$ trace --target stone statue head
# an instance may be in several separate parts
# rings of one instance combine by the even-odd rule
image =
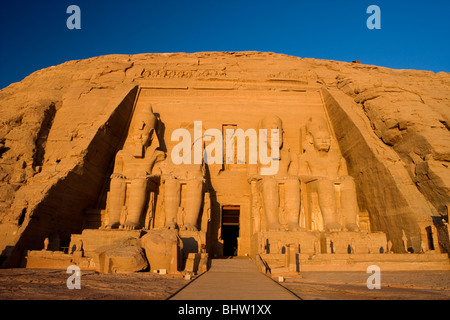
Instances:
[[[153,112],[152,105],[148,105],[136,115],[135,123],[133,128],[132,139],[136,147],[135,157],[143,157],[144,149],[150,145],[152,140],[153,134],[155,132],[157,124],[157,119]]]
[[[322,118],[312,119],[312,118],[308,121],[307,128],[308,134],[310,135],[312,143],[317,151],[321,151],[328,152],[331,147],[331,135],[326,121]]]
[[[271,146],[271,130],[274,129],[278,129],[279,131],[279,144],[280,150],[283,146],[283,125],[282,121],[278,116],[274,115],[270,115],[266,116],[260,121],[259,126],[259,130],[263,129],[267,130],[267,141],[268,147],[270,150]]]

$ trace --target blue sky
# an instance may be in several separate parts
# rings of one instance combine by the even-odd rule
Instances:
[[[20,80],[35,71],[70,60],[80,59],[109,54],[131,54],[157,52],[242,51],[267,51],[305,57],[345,61],[359,60],[364,63],[400,69],[414,69],[450,72],[450,0],[407,1],[403,0],[388,1],[382,0],[313,1],[289,0],[258,1],[250,0],[146,0],[93,0],[44,0],[40,1],[18,0],[1,0],[0,5],[0,89]],[[381,7],[381,30],[369,30],[365,25],[370,15],[365,12],[372,3]],[[65,24],[70,15],[66,13],[68,5],[78,5],[81,9],[81,30],[69,30]]]

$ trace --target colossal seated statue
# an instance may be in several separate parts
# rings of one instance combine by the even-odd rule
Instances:
[[[331,147],[331,135],[326,121],[322,118],[318,118],[309,120],[306,128],[309,145],[305,147],[305,152],[300,156],[299,165],[299,171],[302,182],[304,182],[310,192],[317,192],[320,210],[323,218],[325,230],[330,232],[341,231],[345,228],[349,231],[360,231],[357,222],[357,201],[355,184],[353,178],[348,175],[346,162],[339,152]],[[338,185],[340,190],[339,203],[340,210],[344,226],[339,221],[338,212],[338,203],[336,199],[335,185]]]
[[[194,167],[190,169],[183,168],[187,170],[185,174],[175,173],[163,174],[162,180],[165,185],[164,203],[165,221],[165,227],[169,229],[174,229],[178,228],[181,230],[198,231],[198,220],[202,204],[203,198],[204,173],[203,166],[197,165],[186,165]],[[180,207],[182,195],[181,192],[183,183],[186,185],[184,195],[185,199],[183,208]],[[179,213],[180,209],[182,210],[180,215]]]
[[[154,113],[150,104],[136,114],[134,120],[134,125],[125,142],[123,149],[118,152],[116,156],[114,170],[111,176],[110,189],[107,204],[108,222],[104,229],[110,229],[121,228],[129,230],[133,230],[141,228],[141,219],[148,200],[148,181],[156,177],[152,173],[153,168],[156,163],[165,159],[165,153],[159,149],[160,145],[156,131],[158,120]],[[121,217],[126,212],[125,222],[121,226]]]
[[[165,221],[164,226],[168,229],[178,229],[182,231],[199,231],[198,221],[203,202],[204,194],[205,172],[205,165],[203,161],[199,164],[175,164],[169,159],[157,164],[157,169],[161,175],[161,183],[164,184],[164,209]],[[190,144],[193,149],[195,144]],[[191,137],[194,136],[190,131]]]
[[[272,115],[262,119],[259,124],[259,130],[267,130],[267,149],[269,153],[272,148],[272,130],[278,131],[278,139],[279,155],[278,159],[274,159],[272,154],[272,160],[278,161],[278,170],[275,174],[269,175],[265,175],[261,174],[261,170],[268,166],[259,162],[258,165],[249,165],[249,183],[256,183],[257,189],[260,196],[266,223],[266,229],[269,231],[279,231],[286,230],[295,231],[300,229],[299,223],[300,203],[300,184],[298,175],[298,159],[296,155],[291,152],[287,144],[283,140],[283,122],[278,116]],[[284,222],[285,228],[280,222],[280,184],[284,185],[284,199],[283,208]]]

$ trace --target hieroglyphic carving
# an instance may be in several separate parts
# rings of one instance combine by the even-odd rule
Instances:
[[[214,78],[223,77],[221,78],[228,76],[225,70],[183,70],[166,70],[162,69],[154,70],[146,70],[145,68],[141,75],[145,78],[161,78],[165,79],[172,78],[177,79],[188,78]]]

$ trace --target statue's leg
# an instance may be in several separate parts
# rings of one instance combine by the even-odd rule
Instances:
[[[351,177],[347,177],[349,178],[344,179],[340,185],[340,189],[341,207],[344,214],[345,227],[350,231],[358,231],[360,230],[357,224],[357,218],[358,206],[357,202],[356,189],[354,181]]]
[[[186,189],[186,205],[185,212],[186,214],[183,229],[194,231],[198,230],[197,224],[202,203],[203,197],[203,181],[195,179],[187,182]]]
[[[273,178],[267,178],[262,181],[262,191],[263,203],[266,220],[266,226],[269,231],[277,231],[284,230],[279,221],[279,202],[278,181]]]
[[[165,227],[171,229],[177,228],[177,216],[178,210],[180,203],[180,184],[178,180],[174,179],[169,179],[165,181],[164,207],[165,205]]]
[[[300,181],[296,178],[294,179],[290,179],[285,182],[285,206],[287,214],[287,218],[288,230],[295,231],[300,229],[299,223],[300,205],[301,200],[300,199]]]
[[[129,188],[128,211],[128,215],[126,221],[124,225],[125,229],[132,230],[141,228],[140,222],[144,207],[145,207],[146,196],[147,186],[147,180],[144,178],[139,178],[131,181]]]
[[[109,221],[105,228],[108,229],[118,228],[120,225],[120,219],[122,210],[125,203],[126,184],[126,180],[122,178],[112,178],[110,184],[110,189],[108,203],[109,209],[108,207],[109,215]]]
[[[321,179],[312,183],[316,184],[316,188],[318,195],[319,206],[321,210],[323,218],[326,231],[340,231],[344,228],[339,224],[338,220],[336,204],[335,187],[333,181],[325,179]]]

